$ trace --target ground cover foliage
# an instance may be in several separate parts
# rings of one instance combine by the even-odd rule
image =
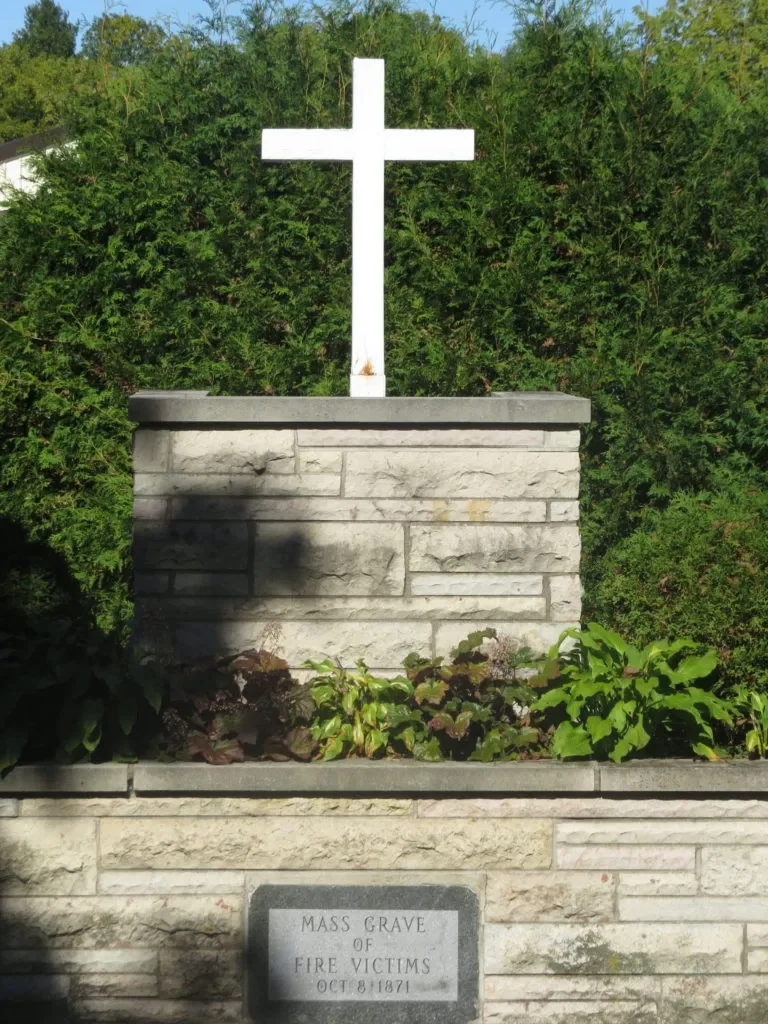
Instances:
[[[49,104],[78,145],[42,160],[45,182],[37,196],[16,198],[0,222],[0,514],[58,566],[54,574],[36,555],[24,569],[16,559],[0,581],[2,602],[27,629],[56,611],[124,640],[130,623],[130,435],[125,400],[136,388],[205,388],[216,394],[345,394],[350,354],[350,170],[341,164],[262,164],[259,148],[262,127],[350,125],[352,56],[387,58],[387,123],[401,127],[474,127],[478,158],[467,164],[389,164],[386,179],[386,354],[389,392],[396,395],[482,395],[494,390],[558,389],[592,398],[594,416],[583,443],[583,540],[587,614],[638,643],[683,635],[719,649],[724,683],[768,683],[768,551],[765,538],[768,414],[766,254],[768,250],[767,1],[675,4],[628,30],[575,3],[518,10],[517,30],[504,52],[489,52],[431,17],[378,2],[305,9],[256,4],[229,26],[214,9],[209,26],[174,34],[142,32],[111,61],[106,43],[79,60],[78,86]]]

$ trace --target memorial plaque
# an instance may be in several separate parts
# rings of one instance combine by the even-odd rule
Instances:
[[[256,1021],[290,1024],[467,1024],[477,1016],[478,988],[478,903],[476,894],[468,888],[439,886],[335,886],[263,885],[252,894],[249,911],[248,988],[249,1013]]]

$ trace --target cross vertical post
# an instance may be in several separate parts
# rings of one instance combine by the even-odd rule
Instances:
[[[385,65],[383,60],[354,58],[352,129],[264,129],[262,133],[262,159],[284,159],[352,160],[352,362],[350,380],[350,396],[383,397],[387,393],[384,366],[384,165],[386,160],[472,160],[474,156],[474,130],[453,130],[385,129]]]

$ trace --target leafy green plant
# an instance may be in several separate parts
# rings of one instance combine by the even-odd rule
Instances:
[[[619,763],[633,753],[652,747],[657,751],[681,746],[709,759],[716,759],[712,721],[732,724],[726,703],[713,693],[699,685],[711,677],[718,665],[717,653],[711,648],[701,655],[700,646],[688,640],[657,641],[640,650],[594,622],[581,631],[568,628],[550,652],[546,671],[554,685],[531,706],[534,714],[562,708],[562,719],[552,736],[551,751],[554,756],[608,758]],[[571,646],[563,646],[566,640],[574,641]]]
[[[744,739],[745,748],[748,753],[755,754],[762,759],[768,757],[768,698],[764,692],[760,692],[742,684],[729,695],[728,702],[736,717],[746,719],[747,729]]]
[[[348,670],[328,659],[322,661],[307,661],[304,666],[313,669],[316,674],[310,683],[315,709],[310,726],[313,738],[319,745],[318,757],[324,761],[346,756],[372,757],[377,754],[410,752],[416,757],[430,758],[422,716],[417,707],[413,706],[414,686],[408,679],[401,677],[386,679],[373,676],[362,659],[357,661],[355,670]]]

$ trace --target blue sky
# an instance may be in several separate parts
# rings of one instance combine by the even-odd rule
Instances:
[[[410,0],[411,6],[428,10],[433,8],[437,14],[460,27],[476,8],[475,21],[479,27],[478,38],[481,42],[489,42],[486,32],[503,44],[511,33],[513,20],[508,5],[490,0],[427,0]],[[189,23],[198,15],[208,10],[203,0],[127,0],[121,4],[110,4],[110,9],[129,13],[149,19],[157,17],[162,21],[170,19],[171,23]],[[30,0],[6,0],[0,6],[0,44],[11,41],[13,33],[23,26],[25,8]],[[82,19],[89,21],[103,12],[106,7],[104,0],[57,0],[73,22]],[[663,5],[660,0],[607,0],[607,7],[630,20],[632,8],[637,4],[642,7],[647,3],[652,11]],[[236,14],[241,4],[236,2],[230,2],[230,11]]]

